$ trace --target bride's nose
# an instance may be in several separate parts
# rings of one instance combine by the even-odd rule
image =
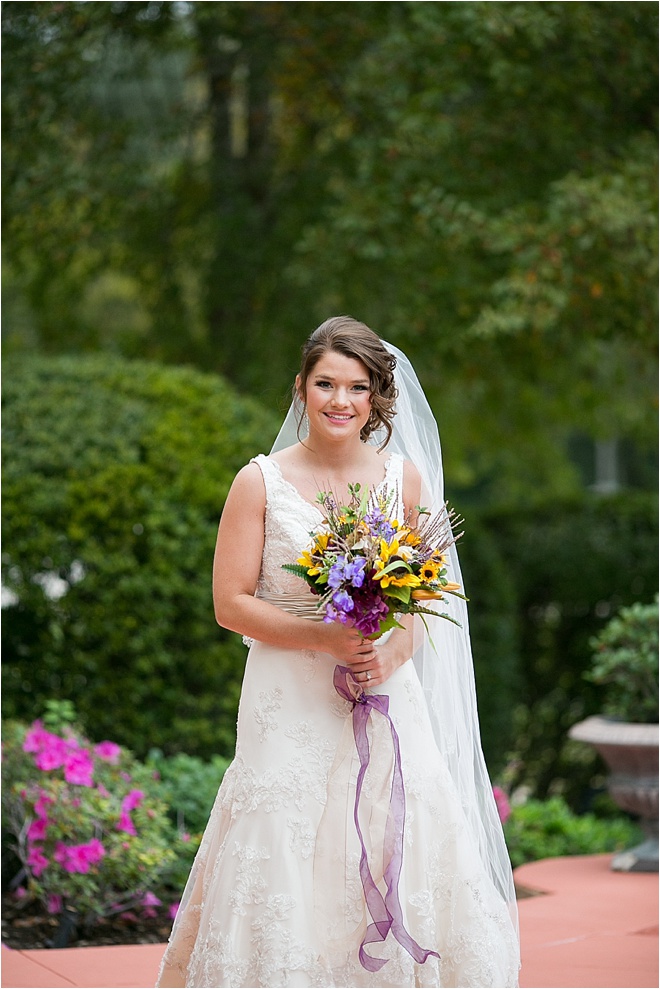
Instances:
[[[338,407],[344,407],[349,404],[349,399],[347,391],[343,389],[336,389],[333,395],[332,401],[332,405]]]

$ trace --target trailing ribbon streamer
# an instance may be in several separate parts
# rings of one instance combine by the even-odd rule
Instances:
[[[389,695],[365,694],[349,668],[337,665],[334,671],[333,682],[338,694],[353,705],[353,729],[360,765],[356,785],[354,820],[361,847],[360,876],[367,906],[373,922],[369,924],[359,950],[360,963],[368,971],[376,973],[388,960],[371,957],[364,951],[365,945],[384,941],[390,932],[404,949],[421,965],[430,956],[440,957],[436,951],[421,948],[405,929],[398,891],[398,884],[402,867],[405,811],[405,797],[398,735],[389,714]],[[359,806],[363,782],[370,760],[370,755],[367,725],[372,711],[383,715],[390,726],[394,755],[394,763],[389,812],[385,832],[383,852],[383,876],[387,889],[384,898],[372,876],[359,820]]]

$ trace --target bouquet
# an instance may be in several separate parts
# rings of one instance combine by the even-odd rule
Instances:
[[[356,627],[364,637],[376,638],[393,627],[401,627],[396,615],[411,614],[440,614],[421,602],[442,599],[446,593],[465,599],[458,584],[449,581],[446,576],[446,552],[462,534],[454,531],[462,522],[448,506],[433,518],[427,509],[415,506],[416,523],[412,523],[412,514],[400,520],[391,516],[391,507],[395,493],[363,490],[360,484],[349,485],[350,498],[347,505],[339,505],[332,493],[320,492],[316,499],[324,511],[325,519],[319,530],[310,532],[312,543],[295,564],[284,564],[283,569],[304,579],[319,599],[318,609],[325,622],[336,621]],[[447,613],[441,616],[457,624]]]

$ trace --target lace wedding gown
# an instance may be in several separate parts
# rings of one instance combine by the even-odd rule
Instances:
[[[377,692],[389,694],[389,712],[399,738],[406,805],[402,863],[397,892],[406,931],[422,948],[434,950],[420,965],[390,932],[383,943],[367,946],[370,957],[388,960],[378,972],[368,972],[357,957],[369,922],[360,873],[360,844],[353,815],[358,761],[352,723],[352,705],[340,697],[333,685],[334,657],[309,650],[289,651],[254,641],[249,651],[239,708],[236,755],[223,780],[186,887],[161,968],[158,986],[233,987],[414,987],[508,987],[517,985],[518,943],[508,909],[492,885],[465,828],[462,809],[448,771],[436,747],[413,661],[406,662]],[[267,495],[264,551],[258,594],[300,593],[302,581],[280,569],[282,562],[293,562],[309,544],[309,532],[321,523],[320,509],[303,499],[271,458],[258,456]],[[391,790],[392,740],[376,722],[370,727],[371,761],[361,793],[359,819],[373,877],[383,887],[383,841]],[[391,455],[383,484],[402,491],[403,458]]]

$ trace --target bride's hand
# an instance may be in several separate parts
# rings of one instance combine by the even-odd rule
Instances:
[[[375,654],[374,643],[368,639],[364,639],[357,629],[337,622],[325,623],[319,627],[319,636],[321,640],[319,647],[322,651],[329,653],[341,663],[353,667],[356,663],[362,668],[367,669],[370,662],[374,661]]]
[[[375,643],[370,643],[373,647],[371,655],[364,657],[360,656],[349,662],[354,678],[364,687],[378,687],[388,680],[401,664],[401,659],[388,650],[386,645],[379,648]]]
[[[373,642],[367,640],[372,647],[370,654],[366,655],[358,655],[352,660],[347,661],[355,678],[363,687],[375,688],[379,687],[387,681],[399,667],[403,665],[411,656],[413,651],[412,616],[401,616],[401,628],[394,629],[387,637],[385,641],[377,640]]]

